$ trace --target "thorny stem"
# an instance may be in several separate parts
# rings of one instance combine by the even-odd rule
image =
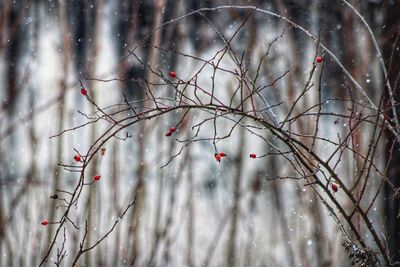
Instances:
[[[386,265],[390,265],[390,258],[382,241],[368,217],[368,212],[378,193],[374,197],[367,209],[363,209],[360,202],[372,167],[381,175],[382,179],[392,186],[374,163],[374,156],[384,125],[399,139],[398,132],[385,118],[381,109],[382,99],[377,108],[363,89],[341,63],[334,54],[307,30],[284,16],[252,6],[219,6],[212,8],[202,8],[162,24],[145,37],[144,41],[128,53],[150,72],[154,79],[142,81],[147,89],[146,98],[137,103],[131,103],[124,96],[124,103],[101,108],[90,97],[86,98],[97,110],[93,117],[83,114],[90,121],[82,125],[64,130],[52,137],[57,137],[85,126],[106,120],[107,128],[93,143],[86,153],[78,153],[83,159],[79,166],[61,164],[66,170],[81,172],[74,190],[56,190],[67,194],[70,199],[66,201],[65,210],[48,250],[40,265],[41,267],[47,260],[65,223],[70,222],[79,231],[79,227],[69,217],[70,209],[77,204],[85,186],[94,184],[85,182],[85,170],[104,145],[114,138],[120,140],[127,140],[116,135],[123,130],[142,121],[158,118],[170,112],[179,111],[184,112],[182,118],[174,125],[180,126],[188,114],[198,110],[211,116],[191,127],[197,130],[195,134],[183,141],[175,139],[184,144],[177,154],[173,155],[164,166],[168,165],[190,145],[200,141],[211,141],[217,153],[217,142],[230,137],[234,129],[238,126],[271,145],[278,152],[272,152],[259,156],[278,155],[286,159],[300,177],[316,193],[323,203],[334,216],[346,238],[349,238],[337,214],[342,216],[362,247],[367,248],[365,239],[352,220],[352,215],[357,212],[370,233]],[[259,62],[254,79],[248,77],[249,68],[244,62],[244,50],[240,57],[231,46],[233,39],[243,26],[251,13],[245,19],[229,40],[208,20],[212,28],[224,41],[225,47],[216,53],[211,60],[204,60],[198,57],[189,57],[202,63],[201,68],[188,81],[178,78],[174,81],[170,81],[158,70],[142,61],[135,53],[136,48],[143,44],[155,32],[169,24],[177,22],[195,14],[205,17],[202,12],[207,11],[215,11],[224,9],[242,9],[256,11],[279,18],[305,33],[335,61],[356,88],[361,92],[372,108],[351,98],[352,109],[350,115],[321,112],[324,103],[321,98],[321,74],[319,78],[318,103],[296,115],[291,116],[296,106],[312,85],[311,81],[316,67],[314,63],[304,88],[280,123],[278,115],[272,111],[274,107],[279,107],[282,103],[271,105],[261,96],[261,91],[273,85],[279,80],[284,78],[288,71],[266,86],[257,87],[256,83],[259,76],[263,59],[267,56],[272,44],[282,37],[283,33],[271,42],[265,55]],[[331,139],[317,136],[321,115],[336,116],[356,121],[351,126],[348,135],[336,142]],[[336,168],[346,150],[364,160],[362,171],[353,186],[337,174]],[[375,125],[366,156],[347,144],[353,133],[361,127],[363,123]],[[232,96],[228,105],[224,104],[224,99],[218,98],[215,83],[217,71],[222,71],[234,76],[238,83],[232,90]],[[85,245],[89,231],[87,221],[81,243],[74,260],[76,265],[81,255],[95,248],[114,230],[120,220],[135,203],[136,196],[108,231],[94,244]],[[300,121],[307,116],[317,116],[317,121],[313,134],[301,133],[282,127],[288,122],[290,126],[298,120]],[[207,64],[213,68],[211,92],[198,82],[198,76]],[[345,197],[352,205],[353,212],[348,211],[341,200],[330,191],[329,186],[331,180],[337,181]],[[336,147],[333,153],[324,160],[323,155],[318,154],[314,148],[318,142],[326,142]],[[170,87],[175,93],[175,99],[158,97],[150,88],[163,85]],[[227,135],[219,136],[217,133],[217,117],[234,123]],[[235,71],[223,68],[219,65],[226,53],[234,61]],[[208,134],[212,137],[199,137],[200,127],[209,122],[213,123],[213,132]],[[265,137],[264,132],[270,133],[289,149],[280,150]],[[363,110],[372,114],[354,116],[354,105],[360,105]],[[362,177],[365,177],[361,193],[355,197],[354,192]],[[257,96],[267,107],[261,107],[253,100]],[[301,141],[306,138],[312,138],[311,148]],[[397,126],[396,106],[392,103],[393,114]],[[287,174],[287,176],[277,176],[278,179],[298,178]],[[340,151],[336,164],[330,162]],[[308,113],[312,108],[319,108],[317,113]],[[386,83],[392,101],[390,82]],[[190,56],[183,53],[171,51],[183,56]],[[156,45],[154,49],[166,51]],[[378,127],[382,128],[375,139]],[[213,61],[220,55],[216,65]],[[155,82],[157,76],[162,82]],[[133,113],[120,116],[128,111]],[[334,213],[334,208],[338,209],[338,214]],[[204,102],[204,97],[211,99]],[[388,73],[384,68],[385,77]],[[329,203],[323,196],[328,197]],[[360,17],[358,12],[350,6]],[[225,224],[223,219],[221,227]],[[383,60],[380,55],[381,65]],[[205,263],[209,263],[206,258]]]

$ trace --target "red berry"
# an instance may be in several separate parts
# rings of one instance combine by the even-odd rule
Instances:
[[[226,157],[227,155],[223,152],[221,152],[218,154],[222,157]]]
[[[221,160],[221,156],[218,154],[217,155],[216,153],[215,158],[219,163]]]
[[[175,127],[171,127],[169,131],[169,132],[173,133],[177,130],[176,129]]]
[[[169,131],[164,135],[168,137],[171,136],[172,132],[171,134],[171,131]]]
[[[87,95],[87,90],[85,88],[81,88],[81,94],[85,96]]]
[[[316,56],[316,61],[317,63],[321,63],[323,61],[323,57],[322,56],[318,56],[317,58]]]
[[[49,221],[48,223],[48,220],[43,220],[41,223],[41,225],[45,226],[48,225]]]
[[[172,78],[175,78],[176,77],[176,73],[174,71],[170,71],[172,72],[169,72],[169,76]]]
[[[251,153],[253,154],[250,154],[250,158],[254,158],[253,159],[257,158],[257,155],[255,153]]]
[[[99,175],[97,175],[93,177],[93,180],[96,181],[100,180],[101,176]]]
[[[75,155],[74,158],[74,159],[76,162],[80,162],[81,161],[81,157],[79,155]]]
[[[332,190],[336,193],[338,190],[339,189],[338,184],[334,183],[332,183],[331,186]]]

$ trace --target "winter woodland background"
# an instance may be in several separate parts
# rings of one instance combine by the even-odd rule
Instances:
[[[382,52],[394,93],[394,102],[389,101],[385,78],[376,48],[366,26],[354,10],[341,0],[251,0],[245,1],[137,0],[58,0],[0,0],[0,266],[72,265],[83,239],[84,247],[96,244],[92,249],[81,254],[75,265],[81,266],[350,266],[352,262],[345,241],[369,248],[375,252],[382,265],[387,264],[362,217],[356,211],[350,216],[360,237],[353,233],[339,213],[338,222],[316,193],[331,194],[350,215],[353,205],[341,188],[334,194],[328,181],[326,191],[312,190],[313,185],[295,172],[291,152],[274,155],[276,147],[287,150],[273,134],[245,123],[235,126],[239,116],[219,117],[214,113],[195,111],[186,116],[184,110],[176,110],[125,128],[108,141],[86,167],[84,173],[87,181],[100,174],[101,180],[83,187],[79,200],[72,205],[67,219],[63,216],[71,193],[82,176],[73,157],[79,152],[84,157],[95,141],[111,125],[105,118],[59,135],[62,131],[87,123],[104,111],[109,113],[128,103],[138,103],[147,96],[145,90],[153,90],[157,97],[177,98],[164,81],[174,81],[167,73],[173,70],[179,80],[185,81],[193,77],[202,88],[214,88],[216,98],[229,102],[240,80],[236,75],[204,63],[201,59],[218,64],[222,69],[234,72],[243,67],[251,77],[258,75],[257,85],[270,85],[260,93],[269,105],[277,105],[264,113],[282,122],[305,85],[314,66],[313,88],[302,95],[292,115],[298,115],[314,104],[319,113],[344,114],[351,112],[353,116],[322,116],[318,118],[317,135],[329,140],[340,141],[349,131],[357,112],[372,112],[370,105],[331,56],[299,28],[278,17],[251,9],[223,8],[193,13],[182,19],[163,24],[198,9],[225,5],[252,6],[284,16],[307,30],[332,52],[377,106],[383,93],[386,105],[383,113],[388,119],[393,117],[391,105],[398,99],[399,45],[395,40],[399,27],[400,2],[396,0],[355,0],[350,2],[368,23]],[[360,202],[394,266],[400,266],[400,244],[399,201],[395,189],[399,186],[400,152],[393,133],[383,126],[371,157],[377,169],[360,173],[364,161],[355,153],[366,154],[374,136],[373,126],[363,124],[351,134],[346,144],[354,153],[344,152],[337,156],[335,170],[345,185],[350,185],[359,177],[364,190],[356,186],[350,193],[357,197],[364,195]],[[316,117],[292,122],[288,131],[314,131]],[[312,147],[315,152],[327,157],[338,147],[319,139]],[[187,146],[181,141],[191,137],[197,130],[197,141]],[[214,159],[216,148],[228,155],[219,162]],[[82,94],[80,80],[87,91],[95,106]],[[166,130],[177,125],[178,130],[170,137],[165,136]],[[293,137],[311,146],[306,134]],[[121,219],[121,214],[135,198],[135,203]],[[322,63],[315,64],[315,55],[325,56]],[[241,66],[231,57],[234,52],[241,58]],[[233,35],[225,56],[220,53]],[[111,229],[105,240],[95,243]],[[262,157],[251,160],[250,152]],[[49,247],[56,233],[57,237],[49,252]],[[115,116],[130,116],[128,111]],[[40,225],[43,220],[51,222],[46,226]],[[214,139],[227,134],[229,138]]]

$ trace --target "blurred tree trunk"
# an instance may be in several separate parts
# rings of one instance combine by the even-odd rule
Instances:
[[[0,53],[3,48],[4,50],[4,58],[5,62],[4,67],[4,75],[5,79],[2,90],[5,90],[4,97],[0,106],[0,111],[5,110],[7,116],[5,120],[11,120],[13,108],[19,90],[16,82],[17,76],[17,67],[19,62],[21,46],[21,29],[19,26],[19,20],[15,18],[18,16],[17,8],[11,4],[11,1],[0,4],[0,29],[2,30],[0,36]],[[7,205],[7,190],[3,189],[6,180],[10,175],[9,173],[1,171],[0,174],[0,244],[5,244],[4,246],[0,245],[0,255],[11,255],[12,252],[6,236],[6,220],[4,214],[7,212],[3,205]],[[5,148],[8,146],[11,147],[14,137],[11,137],[8,145],[3,144]],[[2,159],[6,159],[8,154],[5,149],[6,153],[2,154],[0,158]],[[7,264],[11,264],[13,259],[9,259]],[[3,250],[7,247],[8,251],[4,253]]]
[[[112,205],[110,205],[110,214],[118,210],[118,197],[120,193],[119,189],[118,184],[120,172],[121,165],[119,160],[120,150],[119,144],[117,142],[113,142],[112,147],[112,156],[110,156],[111,160],[110,168],[111,170],[111,175],[109,180],[110,184],[109,185],[111,189],[112,193]],[[115,247],[121,245],[121,228],[117,228],[114,236],[114,240],[108,245],[109,251],[113,251],[113,255],[108,257],[112,258],[111,262],[112,266],[120,266],[121,261],[120,249],[115,249]]]
[[[240,138],[238,144],[238,150],[235,156],[234,160],[235,172],[235,176],[233,182],[233,206],[231,212],[231,223],[229,231],[229,235],[227,245],[227,266],[233,267],[237,265],[238,257],[236,257],[237,253],[236,245],[238,241],[237,238],[237,233],[239,226],[239,214],[241,194],[242,175],[243,161],[243,150],[246,142],[244,129],[241,127],[239,131]]]
[[[21,6],[17,4],[9,8],[7,16],[5,15],[5,19],[9,19],[5,22],[9,32],[3,33],[7,39],[7,45],[5,51],[5,62],[6,60],[5,68],[6,90],[3,108],[7,111],[7,115],[11,117],[15,108],[20,91],[20,87],[18,84],[18,68],[21,63],[20,61],[23,51],[23,41],[25,37],[25,32],[23,28],[20,23],[19,14]],[[13,139],[11,137],[11,142]]]
[[[67,26],[66,21],[66,8],[64,2],[65,1],[61,1],[59,6],[60,22],[60,26],[62,33],[63,37],[62,48],[62,60],[63,64],[62,69],[62,75],[59,82],[59,92],[60,100],[59,104],[57,108],[57,131],[60,132],[64,129],[65,113],[65,102],[66,98],[63,96],[65,95],[68,73],[68,67],[70,60],[70,54],[69,49],[70,37]],[[53,179],[53,183],[52,192],[54,192],[60,188],[60,181],[63,176],[62,168],[60,166],[56,165],[53,171],[54,174]],[[56,162],[62,162],[64,138],[65,137],[61,136],[57,139],[56,156]],[[49,221],[52,222],[56,220],[56,202],[51,200],[49,210]],[[47,239],[46,245],[50,245],[56,226],[51,225]],[[45,262],[45,266],[49,266],[51,262]]]
[[[89,32],[87,37],[93,41],[88,42],[87,52],[88,58],[84,65],[89,77],[96,77],[96,71],[97,61],[99,50],[99,45],[101,21],[102,17],[101,12],[103,9],[103,1],[100,0],[94,3],[95,8],[89,9],[87,19],[88,30]],[[88,223],[89,227],[97,227],[101,229],[100,225],[101,219],[100,207],[96,204],[101,202],[97,201],[100,196],[99,187],[95,187],[89,186],[89,193],[87,205],[88,211]],[[102,248],[98,247],[98,256],[94,258],[90,253],[86,253],[85,258],[86,266],[103,266],[104,253],[101,253]],[[89,178],[93,177],[98,174],[98,168],[99,156],[95,156],[92,161],[89,172]],[[92,100],[97,103],[98,99],[95,87],[95,83],[89,80],[88,85]],[[91,144],[95,143],[98,133],[98,127],[92,123],[90,141]],[[91,245],[93,237],[93,231],[88,231],[87,239],[87,243]],[[91,112],[96,112],[96,109],[93,105]]]
[[[129,237],[133,237],[133,242],[130,247],[128,252],[129,254],[129,260],[135,259],[144,260],[146,255],[141,254],[141,246],[140,231],[143,226],[141,224],[144,215],[146,194],[145,174],[147,166],[145,163],[145,146],[148,129],[148,121],[142,121],[139,125],[139,131],[137,140],[138,150],[138,154],[137,156],[139,164],[137,168],[137,185],[134,194],[136,198],[136,206],[130,220],[131,224],[129,233]],[[160,47],[161,37],[161,31],[156,31],[152,37],[151,45],[149,49],[150,66],[156,70],[158,69],[159,55],[158,50],[153,47],[156,46]],[[163,14],[162,10],[165,5],[165,0],[154,1],[154,18],[153,31],[162,24],[163,18]],[[147,76],[150,85],[156,81],[156,76],[148,71]]]
[[[283,188],[282,190],[282,184],[278,181],[273,181],[268,185],[270,185],[271,195],[273,206],[275,207],[277,216],[275,218],[277,224],[281,226],[282,231],[282,235],[284,247],[286,251],[284,252],[287,256],[288,263],[290,263],[290,266],[296,266],[296,258],[292,243],[289,241],[291,240],[290,233],[288,230],[290,227],[285,215],[286,212],[283,204],[285,200],[285,193]],[[279,175],[279,171],[276,167],[280,165],[279,164],[275,157],[269,158],[267,163],[270,177],[275,177]],[[296,197],[296,201],[300,201],[298,194],[293,197]]]
[[[187,243],[186,262],[188,267],[194,267],[194,261],[195,263],[194,256],[194,238],[195,234],[194,225],[194,217],[195,213],[194,208],[194,197],[193,195],[194,191],[194,187],[193,166],[193,162],[192,157],[190,153],[188,153],[188,195],[187,206],[188,210],[187,233]]]
[[[389,79],[393,87],[396,103],[400,102],[399,85],[394,83],[398,77],[400,69],[400,59],[397,51],[398,51],[400,45],[398,42],[395,48],[393,46],[397,32],[400,28],[400,4],[396,1],[386,1],[387,3],[385,7],[386,11],[383,33],[384,42],[383,49],[384,56],[387,66],[391,57],[392,49],[395,49],[392,65],[389,75]],[[393,190],[389,186],[385,186],[385,212],[388,248],[394,264],[393,266],[400,266],[400,219],[399,214],[400,202],[399,198],[395,198]],[[400,167],[400,145],[397,143],[394,147],[392,157],[387,174],[394,187],[400,187]],[[387,159],[390,160],[390,149],[395,138],[391,132],[387,131],[388,142],[387,145]],[[387,114],[391,117],[391,114]]]

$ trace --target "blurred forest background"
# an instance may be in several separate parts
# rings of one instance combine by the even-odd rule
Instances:
[[[71,190],[79,177],[76,173],[67,171],[58,164],[71,164],[76,151],[86,151],[105,128],[103,124],[93,124],[50,138],[65,130],[85,123],[94,110],[80,93],[80,79],[94,101],[101,107],[122,103],[125,95],[130,102],[143,99],[145,89],[139,79],[152,79],[149,70],[129,56],[129,51],[146,39],[136,52],[144,62],[165,73],[173,70],[182,77],[196,71],[200,64],[171,51],[178,51],[201,58],[211,58],[224,44],[213,25],[224,35],[231,36],[248,14],[248,10],[229,9],[202,12],[152,32],[163,23],[200,8],[227,5],[250,5],[285,16],[320,38],[322,43],[333,52],[376,104],[385,88],[385,81],[374,46],[365,26],[355,12],[340,0],[235,0],[231,1],[217,0],[96,0],[0,0],[0,266],[36,266],[40,264],[55,233],[62,210],[62,202],[49,197],[57,194],[60,199],[64,195],[56,190]],[[72,208],[74,220],[81,230],[68,226],[66,230],[66,257],[60,266],[70,266],[81,241],[86,218],[88,224],[87,243],[93,243],[107,231],[135,194],[141,195],[134,210],[130,210],[106,239],[92,250],[82,255],[77,266],[351,266],[349,256],[344,247],[341,231],[314,193],[302,180],[280,178],[290,176],[290,167],[276,157],[264,157],[249,161],[249,153],[265,154],[269,145],[253,139],[251,134],[238,131],[230,138],[219,143],[220,150],[229,155],[220,163],[216,162],[211,142],[200,142],[191,146],[164,168],[160,168],[180,149],[180,145],[164,137],[165,131],[178,122],[183,114],[173,111],[164,118],[149,121],[145,126],[129,128],[105,146],[105,153],[91,162],[86,171],[90,177],[101,173],[101,179],[84,191],[78,206]],[[262,57],[272,40],[282,35],[273,47],[260,72],[261,82],[269,83],[288,69],[288,73],[267,98],[272,102],[293,102],[300,85],[306,82],[315,53],[315,44],[305,34],[278,18],[254,12],[231,44],[250,61]],[[395,83],[400,67],[399,44],[393,47],[400,24],[400,2],[396,0],[355,0],[350,1],[370,25],[387,65],[394,52],[389,79]],[[400,262],[400,240],[399,201],[391,188],[383,187],[373,205],[369,218],[382,236],[393,262]],[[321,86],[323,99],[343,99],[347,93],[345,89],[346,79],[338,66],[326,55]],[[383,166],[392,159],[386,173],[394,187],[400,186],[400,147],[396,143],[393,154],[388,153],[394,137],[387,131],[375,157],[376,164]],[[321,121],[320,132],[333,138],[347,130],[347,119]],[[355,159],[344,158],[339,169],[345,178],[351,180],[359,166]],[[193,125],[186,121],[177,131],[181,138],[188,137]],[[216,76],[216,88],[226,88],[233,85],[235,81]],[[345,110],[347,106],[333,101],[326,107],[327,111]],[[373,192],[381,187],[381,180],[372,178],[368,188]],[[361,130],[357,135],[360,151],[367,147]],[[45,265],[50,266],[57,258],[56,248]],[[62,232],[55,245],[60,249],[64,239]],[[202,79],[208,79],[213,74],[205,72]],[[46,219],[51,223],[45,227],[40,224]],[[249,63],[250,72],[257,68]],[[368,233],[361,230],[367,241]]]

